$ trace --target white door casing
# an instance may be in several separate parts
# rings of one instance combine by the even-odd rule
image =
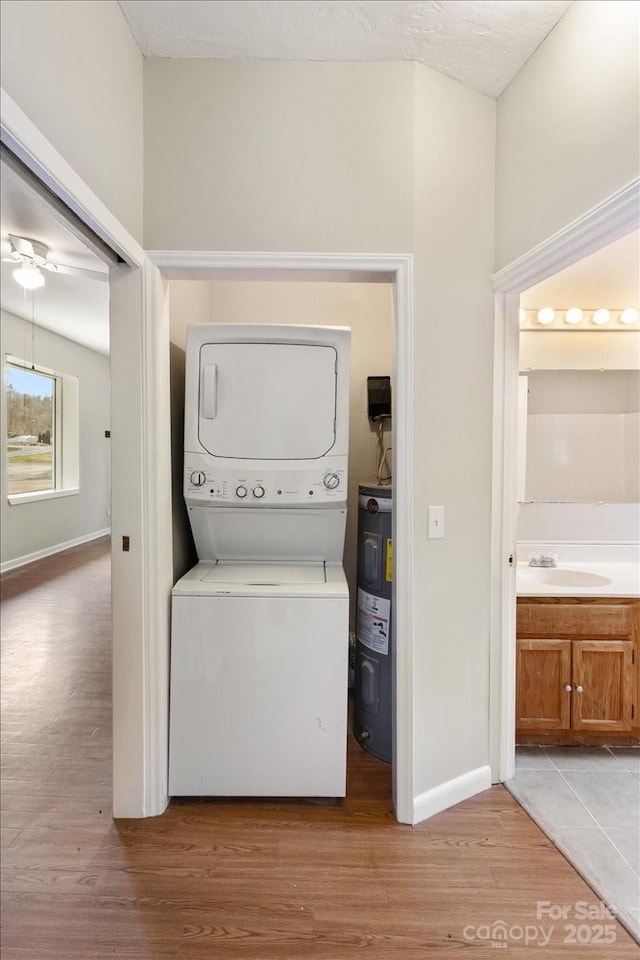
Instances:
[[[394,431],[393,467],[395,498],[393,522],[394,554],[393,596],[395,625],[394,666],[394,749],[393,782],[394,807],[397,819],[405,823],[414,823],[416,818],[413,767],[413,603],[414,577],[412,548],[414,524],[413,463],[413,410],[414,380],[413,357],[413,284],[411,255],[378,255],[236,252],[232,253],[197,251],[148,251],[148,256],[168,280],[260,279],[390,282],[394,284]]]
[[[113,812],[116,817],[142,817],[161,813],[167,805],[167,737],[169,598],[172,581],[170,526],[165,519],[170,515],[169,350],[166,286],[141,247],[4,90],[0,90],[2,143],[125,262],[113,270],[111,288],[112,359],[111,372],[113,678],[114,716]],[[122,535],[129,535],[130,551],[122,551]]]
[[[575,221],[494,275],[492,279],[495,293],[494,392],[492,475],[491,614],[490,690],[490,760],[493,783],[513,778],[515,749],[515,565],[509,565],[509,556],[516,557],[517,439],[519,356],[519,297],[521,292],[640,227],[640,178],[636,178]]]

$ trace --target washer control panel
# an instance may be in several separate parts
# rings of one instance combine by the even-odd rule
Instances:
[[[216,466],[215,459],[196,454],[185,454],[184,495],[191,501],[231,504],[282,506],[305,503],[341,502],[347,499],[346,481],[347,477],[346,458],[331,458],[336,462],[327,464],[326,460],[316,468],[290,469],[278,469],[267,472],[257,472],[264,464],[256,465],[257,469],[238,472]]]

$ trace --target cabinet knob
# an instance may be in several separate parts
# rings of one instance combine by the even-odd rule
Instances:
[[[583,686],[581,685],[577,685],[576,688],[576,692],[581,693],[583,692]]]
[[[564,688],[565,692],[571,692],[572,690],[572,686],[569,684],[565,684]]]

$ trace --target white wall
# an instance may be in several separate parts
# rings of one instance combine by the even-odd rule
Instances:
[[[147,249],[266,250],[354,252],[407,252],[411,250],[413,213],[413,65],[409,63],[351,63],[146,59],[145,64],[145,245]]]
[[[440,784],[488,764],[491,426],[494,300],[489,281],[493,263],[495,120],[495,103],[426,68],[416,67],[416,80],[415,407],[415,494],[416,510],[415,549],[415,792],[419,797]],[[445,505],[444,540],[427,540],[427,504]]]
[[[196,323],[275,323],[304,325],[347,326],[351,328],[351,370],[349,448],[349,481],[347,527],[344,562],[351,595],[351,627],[355,626],[357,544],[358,484],[372,482],[375,475],[376,430],[367,419],[366,381],[368,375],[391,375],[393,364],[393,315],[392,288],[389,284],[366,283],[272,282],[226,281],[209,283],[188,281],[171,281],[170,286],[170,316],[172,349],[181,352],[183,363],[186,344],[186,325]],[[173,403],[183,396],[185,375],[175,363],[172,376]],[[176,444],[173,451],[179,498],[182,499],[182,448]],[[182,504],[174,502],[174,531],[176,513],[182,524],[188,523]],[[385,447],[391,444],[391,431],[385,431]],[[184,532],[178,532],[177,547],[185,541]]]
[[[635,0],[576,0],[498,100],[497,152],[496,261],[498,269],[523,254],[606,198],[638,175],[640,148],[639,22],[640,4]]]
[[[414,700],[415,792],[416,796],[488,763],[489,559],[493,297],[488,280],[493,269],[495,103],[428,69],[414,64],[155,61],[145,63],[145,244],[154,248],[415,253],[416,331],[414,362],[416,383],[415,556],[416,583]],[[426,503],[445,504],[445,540],[426,542]]]
[[[3,0],[1,7],[1,33],[2,87],[116,217],[138,240],[142,239],[142,180],[143,132],[142,101],[143,59],[116,0],[93,0],[89,3],[73,0]]]
[[[145,67],[145,243],[152,248],[414,252],[416,259],[416,502],[415,561],[417,606],[414,690],[415,789],[418,794],[485,763],[488,755],[489,505],[492,303],[488,280],[492,265],[495,104],[424,67],[408,64],[247,63],[150,60]],[[499,105],[498,228],[500,266],[516,257],[637,175],[636,2],[576,2],[503,96]],[[114,0],[87,3],[7,0],[3,5],[3,54],[6,90],[123,223],[139,235],[139,58]],[[445,541],[425,541],[426,503],[445,504]]]
[[[104,435],[110,424],[109,401],[109,358],[42,328],[35,328],[35,354],[31,357],[31,325],[25,321],[2,311],[2,333],[3,353],[31,361],[60,373],[75,376],[79,381],[79,494],[67,497],[10,505],[5,494],[6,470],[2,470],[1,512],[2,534],[2,564],[104,530],[111,525],[106,511],[110,504],[110,441]],[[1,443],[3,451],[6,443],[6,422],[2,417]]]

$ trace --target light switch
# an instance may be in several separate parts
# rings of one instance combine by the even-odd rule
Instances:
[[[444,538],[444,506],[428,506],[428,539]]]

